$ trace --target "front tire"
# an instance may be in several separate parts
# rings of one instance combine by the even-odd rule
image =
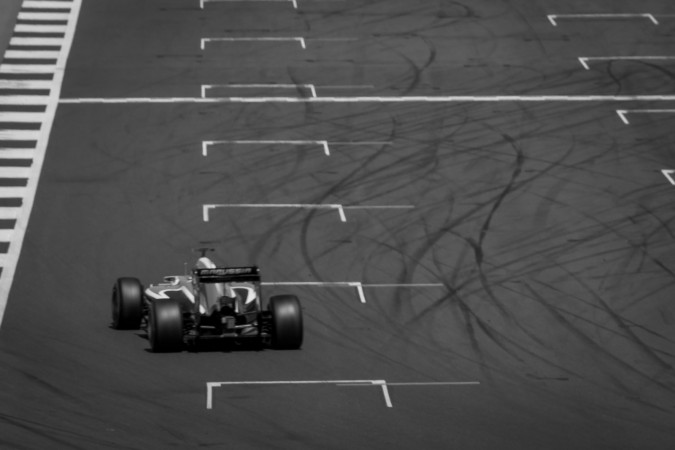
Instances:
[[[112,327],[116,329],[137,329],[140,327],[143,313],[143,289],[139,279],[127,277],[118,279],[113,287],[112,300]]]
[[[159,299],[151,302],[149,308],[148,325],[147,332],[152,352],[172,352],[182,350],[184,342],[183,337],[183,327],[182,312],[179,303],[175,301],[167,299]]]
[[[303,339],[303,322],[301,306],[297,297],[293,295],[279,295],[270,298],[270,310],[272,317],[272,346],[277,349],[297,349],[301,347]]]

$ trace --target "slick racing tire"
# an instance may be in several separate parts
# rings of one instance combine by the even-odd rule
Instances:
[[[112,297],[112,327],[116,329],[137,329],[140,327],[143,313],[143,289],[141,284],[137,278],[118,278],[113,288]]]
[[[183,337],[183,329],[182,312],[179,303],[173,300],[167,299],[160,299],[150,302],[147,333],[152,352],[172,352],[182,350],[184,342]]]
[[[298,298],[293,295],[279,295],[270,298],[270,310],[272,318],[272,347],[279,349],[297,349],[301,347],[303,339],[303,323],[302,312]]]

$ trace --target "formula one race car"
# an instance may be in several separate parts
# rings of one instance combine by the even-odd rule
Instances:
[[[203,253],[197,261],[191,275],[166,276],[163,283],[152,284],[144,290],[138,279],[127,277],[118,279],[113,287],[112,300],[112,327],[116,329],[145,329],[153,352],[179,351],[186,345],[194,347],[201,341],[218,339],[239,342],[254,342],[280,349],[299,349],[303,339],[303,324],[301,307],[298,298],[293,295],[273,295],[264,309],[261,294],[261,279],[258,267],[218,267]]]

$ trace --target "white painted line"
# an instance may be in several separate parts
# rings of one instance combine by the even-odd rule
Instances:
[[[254,381],[210,382],[206,382],[206,409],[213,409],[213,389],[217,387],[230,386],[272,386],[295,385],[334,385],[340,387],[362,387],[377,386],[381,387],[386,406],[391,409],[393,405],[387,386],[412,387],[460,386],[476,385],[480,385],[480,381],[448,382],[388,382],[382,379],[375,379],[373,380],[317,380],[295,381]]]
[[[628,126],[629,122],[627,115],[629,114],[668,114],[675,113],[675,109],[632,109],[628,110],[616,110],[617,114],[623,122]]]
[[[386,405],[388,408],[392,408],[393,406],[388,390],[387,384],[385,380],[375,380],[374,379],[373,384],[381,386]]]
[[[675,170],[668,170],[664,169],[661,171],[671,184],[671,185],[675,185],[675,181],[671,175],[674,173],[675,173]]]
[[[33,140],[37,141],[41,137],[40,130],[0,130],[0,140]]]
[[[19,50],[7,50],[5,53],[5,58],[22,59],[57,59],[59,55],[60,51],[41,51]]]
[[[218,38],[202,38],[200,44],[201,50],[205,50],[206,43],[211,42],[243,42],[247,41],[258,42],[298,42],[302,49],[306,49],[306,43],[304,37],[237,37],[233,38],[223,37]]]
[[[325,155],[330,156],[330,152],[328,144],[328,141],[324,140],[220,140],[216,141],[202,141],[202,152],[203,156],[208,156],[208,147],[212,145],[226,144],[249,145],[320,145],[323,147]]]
[[[81,6],[82,0],[74,0],[67,2],[42,1],[38,2],[25,0],[21,8],[56,8],[70,11],[67,29],[62,39],[36,38],[12,38],[9,45],[61,45],[61,51],[54,70],[53,83],[49,97],[35,96],[0,96],[0,104],[20,105],[25,104],[43,104],[47,106],[39,137],[34,152],[31,169],[31,175],[28,179],[22,206],[15,225],[12,240],[7,253],[2,256],[2,272],[0,276],[0,324],[2,323],[16,268],[32,209],[40,175],[59,98],[67,60],[71,48]]]
[[[5,89],[49,89],[52,85],[52,81],[48,80],[12,80],[0,79],[0,88]]]
[[[557,26],[557,19],[590,19],[594,20],[605,19],[620,19],[641,18],[645,18],[651,21],[655,25],[659,24],[655,16],[649,13],[635,14],[615,14],[610,13],[606,14],[548,14],[548,19],[553,26]]]
[[[675,102],[675,95],[530,95],[502,95],[498,96],[355,96],[333,97],[228,97],[211,98],[191,97],[143,97],[121,98],[66,98],[59,101],[63,104],[142,104],[213,103],[482,103],[505,102],[624,102],[644,101],[646,102],[661,101]]]
[[[616,110],[617,115],[619,116],[623,123],[624,122],[627,126],[629,123],[629,122],[626,116],[627,110]]]
[[[354,384],[359,385],[386,386],[386,380],[308,380],[304,381],[245,381],[223,382],[206,382],[206,409],[213,409],[213,388],[225,386],[270,386],[293,385],[326,385],[345,386]],[[386,391],[385,396],[385,401],[388,407],[391,407],[391,401]],[[383,393],[387,390],[383,389]]]
[[[480,385],[480,381],[465,381],[463,382],[392,382],[388,382],[387,385],[390,386],[445,386],[468,385]]]
[[[0,148],[0,158],[13,159],[32,159],[35,153],[34,149],[12,149]],[[0,187],[0,198],[3,195]]]
[[[291,3],[294,9],[298,8],[297,0],[200,0],[200,9],[204,9],[206,3],[231,3],[238,2],[242,3],[257,2],[266,2],[287,3]]]
[[[10,45],[13,46],[62,46],[64,43],[64,38],[59,37],[55,38],[50,37],[48,38],[24,37],[12,37],[10,40]]]
[[[364,288],[390,288],[394,287],[399,288],[432,288],[445,287],[445,285],[441,283],[412,283],[374,284],[370,284],[357,281],[345,281],[341,282],[262,282],[261,284],[265,286],[295,286],[318,287],[356,287],[360,302],[363,304],[367,303],[364,291]]]
[[[20,211],[21,207],[13,207],[11,208],[7,207],[4,207],[0,208],[0,220],[14,220],[18,218]]]
[[[644,61],[657,60],[675,60],[675,56],[608,56],[606,57],[579,57],[578,59],[581,64],[586,70],[590,70],[588,63],[590,61],[611,61],[618,60],[635,61],[639,61],[646,60]]]
[[[203,84],[201,87],[201,92],[202,98],[206,98],[206,91],[211,89],[218,88],[246,89],[259,88],[282,89],[296,89],[301,88],[308,89],[312,95],[312,97],[316,97],[316,90],[314,84]]]
[[[50,101],[50,97],[44,96],[31,95],[29,96],[0,96],[0,105],[46,105]]]
[[[5,198],[22,198],[26,195],[27,189],[26,187],[0,187],[0,197]]]
[[[365,304],[366,300],[365,295],[363,290],[363,286],[361,282],[355,282],[357,283],[352,283],[349,285],[356,287],[361,303]]]
[[[73,9],[79,6],[79,0],[67,1],[55,1],[37,0],[39,1],[24,0],[22,4],[22,8],[43,9]],[[77,5],[74,3],[78,3]]]
[[[39,73],[53,73],[55,70],[55,65],[51,64],[32,64],[28,65],[10,64],[0,64],[0,73],[12,73],[16,74]]]
[[[44,118],[44,113],[22,112],[0,112],[0,122],[6,122],[29,123],[40,123]]]
[[[216,141],[202,141],[202,152],[203,156],[208,156],[208,147],[212,145],[225,144],[250,145],[322,145],[325,156],[330,156],[330,145],[354,146],[365,145],[389,145],[393,143],[386,141],[379,142],[377,141],[356,141],[334,142],[330,142],[326,140],[220,140]]]
[[[216,208],[288,208],[311,209],[334,209],[338,211],[340,219],[343,223],[347,221],[344,209],[412,209],[416,207],[412,205],[379,205],[357,206],[344,206],[341,204],[205,204],[203,207],[203,218],[204,222],[209,222],[209,211]]]
[[[35,24],[21,24],[19,23],[15,25],[14,31],[17,32],[43,33],[65,33],[68,25],[57,25]]]
[[[47,21],[56,21],[58,20],[63,21],[67,21],[69,17],[68,13],[39,12],[27,12],[21,11],[18,15],[18,19],[21,20]]]
[[[0,167],[0,178],[8,178],[13,179],[17,178],[22,179],[26,179],[30,178],[33,173],[32,167]]]
[[[12,229],[0,229],[0,242],[10,242],[14,234],[14,230]]]

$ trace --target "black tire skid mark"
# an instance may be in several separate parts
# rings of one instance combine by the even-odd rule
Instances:
[[[495,206],[498,207],[502,199],[512,191],[523,186],[552,169],[553,165],[547,169],[516,186],[515,184],[518,175],[520,175],[520,170],[516,169],[512,175],[511,183],[502,191],[493,205],[491,212],[493,215],[496,210]],[[468,242],[472,247],[476,256],[476,261],[482,269],[482,253],[481,248],[478,244],[482,241],[468,240],[464,236],[456,235]],[[488,284],[484,273],[481,280],[483,290],[488,286],[488,293],[494,296]],[[484,237],[489,227],[490,222],[487,218],[481,230],[481,235]],[[539,339],[534,336],[530,332],[519,325],[522,330],[536,342],[542,344]],[[507,312],[499,302],[495,305],[505,314],[513,319],[508,311]],[[451,232],[452,227],[448,227],[447,232]],[[455,290],[459,291],[460,287],[455,286]],[[568,156],[564,155],[561,159],[562,161]],[[482,209],[485,205],[481,205],[478,209]],[[493,216],[489,215],[488,218],[489,219]],[[572,151],[570,150],[567,155]]]
[[[675,388],[659,381],[637,369],[636,367],[623,360],[596,343],[592,338],[584,333],[567,319],[557,308],[553,307],[540,296],[526,281],[522,283],[530,292],[532,296],[531,298],[535,300],[549,312],[558,322],[562,326],[566,329],[597,354],[601,357],[615,364],[622,369],[632,373],[642,379],[656,385],[662,389],[672,394],[675,394]],[[609,369],[602,370],[613,382],[616,387],[620,389],[627,398],[654,409],[664,412],[669,412],[669,410],[660,406],[645,401],[641,399],[630,389]]]
[[[63,448],[86,450],[92,448],[88,445],[84,446],[73,444],[72,437],[83,439],[83,435],[32,420],[0,413],[0,420],[16,428],[23,430],[31,435],[43,438],[47,445],[56,445]],[[17,443],[12,441],[10,448],[16,448]],[[121,448],[109,443],[110,448]],[[64,438],[57,437],[57,435],[65,435]],[[131,450],[134,447],[126,447]],[[95,444],[102,444],[100,441]],[[31,450],[35,447],[30,447]]]
[[[595,322],[581,315],[558,306],[549,306],[564,314],[572,317],[577,320],[588,324],[619,337],[626,337],[614,328],[611,328],[599,322]],[[532,283],[536,283],[545,288],[580,302],[589,307],[599,312],[606,312],[601,307],[582,298],[573,297],[555,288],[549,284],[536,280],[531,280]],[[639,328],[643,330],[647,333],[671,344],[675,342],[667,336],[653,331],[630,320],[624,319],[631,327]],[[675,353],[669,353],[658,349],[654,349],[655,352],[662,353],[666,356],[675,358]],[[533,290],[533,288],[528,284],[528,289]],[[544,301],[540,294],[538,298]],[[520,282],[524,284],[528,283],[524,281]]]
[[[300,233],[300,249],[304,260],[312,276],[318,279],[323,279],[315,266],[310,250],[309,236],[309,228],[316,212],[317,211],[311,209],[303,223]],[[367,158],[360,167],[350,174],[346,176],[332,187],[318,199],[318,203],[321,203],[353,178],[357,172],[362,170],[372,161],[378,157],[379,153],[386,150],[380,150]],[[397,134],[396,126],[393,126],[390,131],[389,140],[393,140]]]
[[[426,69],[432,65],[436,58],[437,50],[433,42],[426,38],[413,34],[396,34],[388,37],[391,38],[401,38],[412,39],[419,38],[423,40],[427,48],[428,54],[425,61],[419,66],[398,47],[393,44],[386,43],[378,39],[378,45],[387,51],[399,56],[406,63],[408,70],[411,74],[405,74],[401,76],[401,82],[407,82],[407,85],[400,95],[407,95],[413,91],[419,84],[421,79],[422,74]],[[393,85],[388,87],[395,87],[399,81],[395,80]]]
[[[631,72],[621,78],[614,74],[613,68],[615,64],[615,61],[608,61],[606,71],[608,75],[616,86],[615,95],[619,95],[623,90],[623,82],[631,77]],[[641,61],[632,61],[643,66],[653,69],[663,75],[667,78],[670,83],[675,79],[675,74],[662,66],[648,61]]]
[[[630,324],[626,321],[599,295],[589,286],[575,274],[568,272],[573,279],[591,295],[602,308],[606,314],[610,317],[617,327],[623,331],[629,341],[638,348],[650,359],[661,368],[669,371],[675,374],[675,369],[672,364],[665,361],[660,357],[631,330]],[[675,387],[671,392],[675,394]]]

